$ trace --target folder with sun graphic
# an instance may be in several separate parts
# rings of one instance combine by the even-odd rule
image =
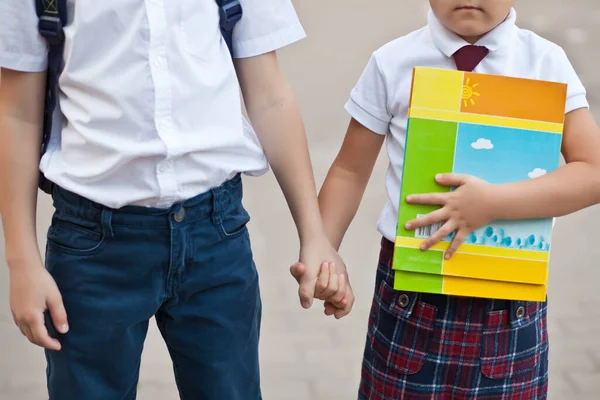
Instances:
[[[412,231],[403,229],[408,221],[435,210],[433,206],[407,204],[405,198],[410,194],[451,191],[435,182],[434,175],[451,172],[476,176],[490,183],[498,184],[537,178],[559,167],[567,86],[560,83],[430,68],[414,68],[411,94],[396,244],[394,253],[395,289],[411,291],[476,297],[531,301],[546,301],[551,236],[553,225],[552,219],[513,221],[496,221],[472,233],[450,261],[443,258],[451,237],[425,252],[419,250],[420,244],[441,226],[432,226]]]

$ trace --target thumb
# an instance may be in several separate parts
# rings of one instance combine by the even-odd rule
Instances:
[[[67,314],[60,294],[56,294],[48,298],[47,303],[48,309],[53,323],[58,332],[62,334],[66,334],[69,329],[67,318]]]
[[[291,274],[297,281],[299,283],[306,270],[306,268],[303,263],[299,262],[291,266],[290,271]]]

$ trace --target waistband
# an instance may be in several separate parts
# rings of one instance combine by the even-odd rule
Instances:
[[[241,200],[243,196],[242,177],[238,174],[232,179],[213,189],[165,209],[135,206],[127,206],[117,209],[112,209],[92,201],[55,185],[52,192],[53,202],[57,213],[89,221],[100,221],[104,223],[109,219],[111,226],[147,227],[152,228],[170,228],[175,223],[184,224],[212,217],[220,213],[229,206]]]
[[[444,295],[440,294],[424,293],[419,293],[418,296],[420,300],[428,304],[435,306],[440,309],[444,309],[448,303],[449,299],[453,297],[453,296]],[[505,310],[511,308],[511,302],[508,300],[490,299],[491,305],[491,310]],[[395,247],[394,243],[391,242],[384,237],[382,240],[382,246],[383,254],[388,254],[390,258],[390,266],[391,264],[391,257],[392,259]]]

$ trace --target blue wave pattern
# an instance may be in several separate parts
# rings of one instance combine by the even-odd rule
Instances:
[[[473,232],[465,239],[464,243],[505,248],[520,249],[538,251],[549,251],[550,247],[550,243],[541,235],[532,234],[516,237],[505,235],[505,231],[501,228],[496,228],[492,226],[489,226],[483,229]],[[449,241],[453,240],[454,234],[453,232],[447,239]]]

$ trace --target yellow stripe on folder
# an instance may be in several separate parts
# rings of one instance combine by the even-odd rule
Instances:
[[[516,283],[489,281],[483,281],[475,279],[451,277],[444,277],[443,294],[498,299],[546,302],[547,285],[535,285]]]
[[[482,256],[491,256],[514,259],[549,262],[549,252],[515,249],[468,244],[462,244],[459,248],[457,254],[468,254]],[[398,247],[419,248],[425,239],[401,237],[397,237],[395,245]],[[449,242],[439,242],[429,250],[446,251],[450,244]]]
[[[548,264],[545,262],[515,259],[507,260],[502,258],[467,254],[456,254],[449,260],[445,260],[443,264],[442,273],[446,277],[450,276],[468,278],[519,283],[538,284],[547,284],[548,278]]]
[[[461,112],[448,111],[420,108],[411,108],[409,111],[409,118],[418,118],[440,120],[452,122],[458,122],[485,125],[498,126],[502,127],[546,132],[562,134],[563,130],[563,124],[511,118]]]

